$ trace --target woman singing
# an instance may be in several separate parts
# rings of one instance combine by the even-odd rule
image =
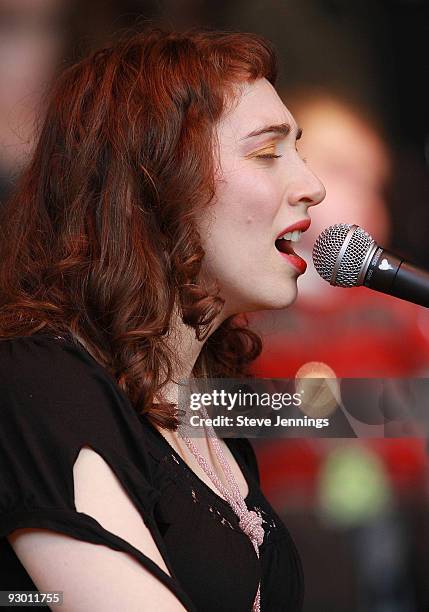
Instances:
[[[0,231],[0,591],[22,591],[63,592],[62,612],[113,611],[273,612],[302,610],[303,580],[299,555],[287,530],[261,492],[255,454],[247,438],[188,438],[179,432],[178,380],[196,377],[234,378],[248,375],[248,367],[261,351],[261,342],[241,313],[289,307],[297,295],[297,277],[305,271],[305,262],[293,252],[292,243],[309,225],[309,208],[324,199],[324,187],[300,158],[296,145],[300,130],[275,90],[276,60],[271,46],[257,35],[196,29],[181,34],[152,26],[139,33],[128,35],[64,71],[55,86],[34,156],[15,195],[2,210]]]

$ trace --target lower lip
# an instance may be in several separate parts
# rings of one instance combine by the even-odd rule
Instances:
[[[301,274],[305,273],[307,266],[307,265],[306,261],[297,255],[295,254],[290,254],[279,252],[279,254],[283,257],[297,270],[299,274]]]

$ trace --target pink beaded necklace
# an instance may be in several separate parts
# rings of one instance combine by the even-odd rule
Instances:
[[[178,432],[202,468],[226,499],[239,518],[239,526],[250,539],[259,559],[259,546],[262,545],[264,537],[264,530],[262,526],[262,518],[254,510],[249,511],[235,479],[229,464],[223,452],[216,435],[212,426],[208,426],[208,439],[212,444],[219,462],[221,465],[229,485],[230,489],[226,488],[211,468],[206,459],[200,452],[191,439],[181,433],[179,425]],[[260,612],[260,583],[257,592],[252,608],[252,612]]]

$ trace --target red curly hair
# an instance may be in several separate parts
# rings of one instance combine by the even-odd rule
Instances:
[[[0,339],[31,335],[41,330],[80,337],[96,360],[113,376],[136,410],[161,427],[175,430],[178,424],[177,413],[169,403],[152,401],[173,374],[174,355],[165,340],[177,304],[184,323],[194,328],[197,338],[203,340],[224,303],[215,287],[204,288],[197,282],[204,252],[193,220],[211,202],[215,193],[215,154],[215,124],[234,97],[238,83],[264,77],[275,85],[277,70],[276,56],[269,42],[254,34],[216,31],[201,28],[180,32],[152,26],[122,37],[64,71],[53,88],[35,153],[13,197],[3,206],[0,215]],[[261,353],[261,339],[249,329],[245,315],[227,318],[206,340],[193,370],[193,376],[228,377],[249,376],[248,365]]]

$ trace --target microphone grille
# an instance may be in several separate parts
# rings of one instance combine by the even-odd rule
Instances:
[[[313,259],[314,265],[317,271],[323,279],[331,283],[335,267],[340,251],[351,228],[355,228],[340,261],[334,285],[342,287],[352,287],[357,286],[359,276],[370,248],[374,243],[373,237],[360,227],[349,224],[337,224],[327,228],[320,234],[315,243],[313,249]]]

